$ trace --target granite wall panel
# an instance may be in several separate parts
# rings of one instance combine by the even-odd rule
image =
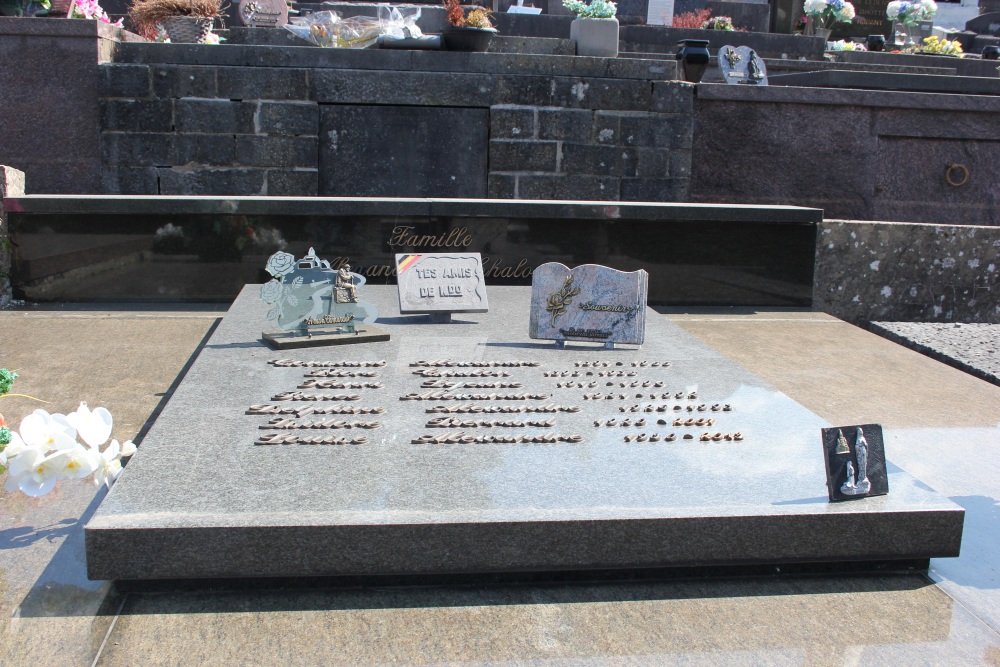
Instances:
[[[450,197],[473,198],[485,197],[487,192],[487,152],[490,112],[486,109],[464,108],[352,105],[322,105],[320,113],[320,134],[322,141],[319,146],[320,194],[324,196]]]
[[[815,307],[851,322],[883,321],[980,322],[1000,323],[1000,227],[826,220],[818,228],[813,297]]]
[[[99,64],[103,51],[101,42],[111,42],[115,33],[113,28],[88,21],[53,21],[0,16],[0,91],[4,91],[3,108],[0,112],[0,160],[25,173],[27,187],[34,192],[59,193],[97,193],[101,191],[99,140],[101,110],[96,92],[100,86]]]
[[[702,87],[696,104],[691,194],[694,201],[759,204],[790,204],[824,208],[826,216],[835,218],[1000,226],[1000,180],[993,166],[1000,161],[1000,133],[990,106],[1000,111],[1000,105],[986,96],[953,96],[890,92],[813,89],[770,88],[751,99],[744,92],[710,84]],[[969,107],[958,110],[950,103],[967,101]]]

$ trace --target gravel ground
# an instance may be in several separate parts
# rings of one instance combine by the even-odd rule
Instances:
[[[889,339],[1000,386],[1000,324],[972,323],[920,323],[898,322],[871,322],[871,330]]]

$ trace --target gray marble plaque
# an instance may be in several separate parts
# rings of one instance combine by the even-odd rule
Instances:
[[[400,313],[425,313],[488,312],[489,308],[481,257],[480,253],[430,253],[426,254],[395,254]]]
[[[610,346],[616,343],[641,345],[644,341],[648,278],[647,271],[623,272],[604,266],[589,264],[570,269],[559,263],[550,262],[539,266],[533,273],[529,334],[531,338],[561,341],[582,341],[599,342]]]
[[[284,26],[288,21],[288,4],[283,0],[241,0],[238,5],[238,17],[246,27],[268,27],[272,28]]]
[[[725,45],[718,50],[718,63],[724,79],[728,84],[763,85],[767,85],[767,76],[766,67],[763,61],[754,50],[747,46],[734,47],[730,45]]]

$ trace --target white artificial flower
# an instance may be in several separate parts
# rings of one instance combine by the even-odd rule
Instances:
[[[17,432],[11,431],[11,440],[0,453],[0,466],[6,467],[9,461],[26,449],[26,446],[23,440]]]
[[[898,16],[900,8],[900,0],[894,0],[888,3],[886,11],[887,18],[890,20],[895,20]]]
[[[807,15],[814,16],[821,15],[827,8],[828,4],[827,0],[805,0],[804,7],[804,11]]]
[[[111,435],[113,420],[111,414],[104,407],[99,407],[92,411],[88,407],[86,402],[81,402],[77,410],[67,416],[67,420],[76,430],[80,438],[91,447],[99,447],[105,443]]]
[[[100,452],[95,448],[90,448],[78,445],[72,448],[58,451],[52,458],[52,465],[60,469],[60,474],[63,479],[82,479],[96,471],[100,464],[101,460]]]
[[[136,453],[137,449],[135,445],[130,439],[121,444],[121,449],[120,458],[126,458],[130,457]]]
[[[838,20],[845,22],[850,22],[856,17],[856,10],[852,3],[848,2],[844,2],[844,5],[838,13]]]
[[[119,458],[122,450],[117,440],[112,440],[104,452],[100,452],[100,458],[94,476],[95,485],[99,486],[103,484],[109,488],[112,482],[117,476],[121,472],[122,468]]]
[[[62,480],[63,471],[59,463],[54,461],[59,453],[46,457],[39,448],[28,447],[11,461],[8,480],[5,485],[5,490],[12,491],[19,490],[29,496],[36,497],[43,496],[50,492],[58,481]]]
[[[923,20],[930,20],[935,16],[938,8],[934,0],[920,0],[919,4],[921,5]]]
[[[30,448],[39,448],[44,453],[51,449],[61,450],[76,446],[76,430],[64,415],[59,414],[51,415],[42,409],[36,409],[33,413],[27,416],[22,420],[19,431],[24,443]]]

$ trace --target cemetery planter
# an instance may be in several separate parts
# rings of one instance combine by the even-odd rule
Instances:
[[[679,66],[682,79],[691,83],[699,83],[709,63],[710,55],[708,48],[709,40],[685,39],[678,42],[680,46],[675,56]]]
[[[866,45],[868,51],[873,52],[879,52],[884,51],[885,41],[886,43],[885,36],[880,34],[875,34],[867,36]]]
[[[164,21],[164,26],[172,43],[204,43],[212,27],[213,19],[209,18],[188,16],[171,16]]]
[[[490,29],[461,26],[448,26],[442,30],[442,38],[448,51],[480,52],[487,52],[495,31]]]
[[[609,18],[577,18],[570,23],[570,37],[576,44],[577,55],[584,56],[609,57],[616,57],[619,52],[619,23],[616,17]]]
[[[824,40],[829,41],[831,36],[832,30],[827,28],[815,28],[815,35],[824,38]]]

